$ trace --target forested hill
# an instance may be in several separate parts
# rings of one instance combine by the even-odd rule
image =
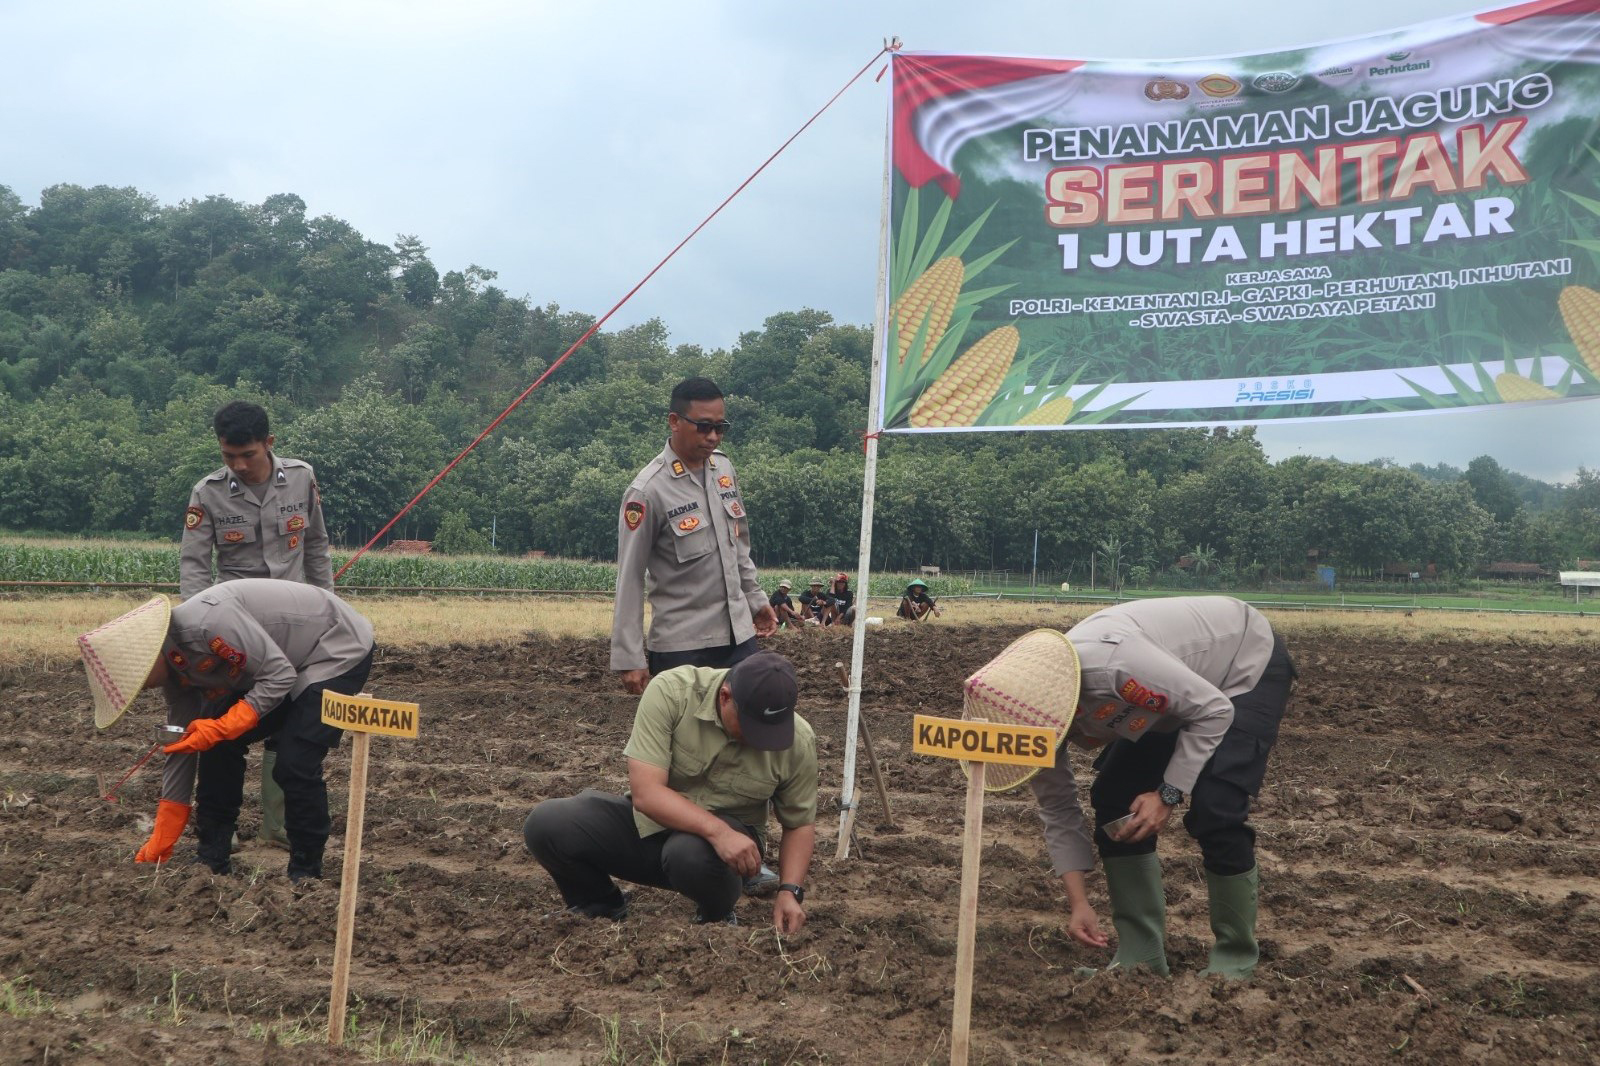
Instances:
[[[31,208],[0,187],[0,528],[72,533],[141,530],[177,536],[190,484],[219,463],[208,417],[227,398],[255,398],[272,412],[280,451],[316,464],[335,536],[346,544],[364,541],[594,321],[592,317],[508,295],[481,266],[440,273],[417,236],[378,244],[334,216],[309,217],[300,197],[284,193],[250,205],[219,196],[167,206],[131,188],[54,186]],[[1586,471],[1564,491],[1520,478],[1485,456],[1463,472],[1303,458],[1269,464],[1251,434],[1197,431],[1028,434],[884,441],[878,479],[875,564],[1027,568],[1037,539],[1040,568],[1065,570],[1108,546],[1126,570],[1156,572],[1186,555],[1243,579],[1302,573],[1310,548],[1357,572],[1400,561],[1463,574],[1487,559],[1533,560],[1553,566],[1600,555],[1600,473]],[[618,500],[636,469],[663,445],[667,391],[681,377],[706,373],[724,386],[734,427],[726,446],[741,468],[761,564],[842,565],[856,558],[870,331],[809,308],[772,316],[728,351],[673,344],[662,321],[597,335],[409,516],[401,533],[468,547],[493,537],[498,550],[612,558]]]

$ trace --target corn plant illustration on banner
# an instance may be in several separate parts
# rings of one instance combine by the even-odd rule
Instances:
[[[881,382],[884,429],[907,432],[1212,425],[1402,413],[1600,397],[1600,0],[1548,0],[1287,52],[1162,63],[1060,60],[900,53],[893,58],[889,297]]]

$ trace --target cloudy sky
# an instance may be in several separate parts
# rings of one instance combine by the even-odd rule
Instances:
[[[1374,32],[1493,6],[1457,0],[1345,0],[1335,5],[1253,0],[1214,3],[973,0],[777,3],[760,0],[453,0],[156,0],[142,5],[102,0],[8,0],[7,76],[0,85],[1,180],[30,204],[52,183],[131,185],[168,203],[219,193],[249,203],[281,191],[302,195],[313,214],[341,216],[378,242],[416,233],[441,271],[481,264],[514,296],[602,314],[895,35],[911,50],[1097,58],[1177,58],[1270,50]],[[659,316],[676,342],[725,347],[772,313],[810,306],[863,325],[872,318],[887,82],[874,82],[878,62],[608,324],[613,328]],[[1511,469],[1554,480],[1600,464],[1600,422],[1594,401],[1543,409],[1262,429],[1269,452],[1464,464],[1487,451]]]

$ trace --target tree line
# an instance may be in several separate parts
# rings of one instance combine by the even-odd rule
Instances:
[[[346,545],[364,542],[595,320],[508,293],[479,265],[440,273],[415,235],[381,245],[334,216],[309,217],[303,199],[285,193],[248,205],[218,195],[167,206],[132,188],[56,185],[32,208],[0,185],[0,527],[68,533],[139,531],[177,537],[190,485],[219,464],[208,418],[228,398],[256,399],[272,413],[280,451],[316,465],[332,534]],[[1484,455],[1465,470],[1297,457],[1270,463],[1249,429],[1021,434],[883,440],[877,481],[874,566],[1028,570],[1068,571],[1095,559],[1134,580],[1180,565],[1245,581],[1301,578],[1312,559],[1371,574],[1393,563],[1462,576],[1491,560],[1535,561],[1554,569],[1600,555],[1600,472],[1583,469],[1569,486],[1524,479]],[[847,566],[857,556],[871,331],[811,308],[773,315],[726,350],[674,343],[661,320],[598,334],[421,503],[395,533],[455,548],[614,558],[617,501],[637,469],[663,446],[667,392],[679,378],[703,373],[723,386],[734,427],[726,445],[741,470],[760,565]]]

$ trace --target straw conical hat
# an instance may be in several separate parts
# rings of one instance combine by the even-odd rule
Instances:
[[[1063,632],[1042,628],[1021,636],[964,682],[963,718],[1056,729],[1058,746],[1063,739],[1076,711],[1080,684],[1080,663],[1075,649]],[[1017,787],[1037,773],[1036,767],[989,763],[985,773],[985,790],[998,792]]]
[[[167,633],[171,607],[166,597],[159,595],[139,607],[90,632],[77,638],[94,701],[96,727],[104,728],[116,721],[137,697],[160,655]]]

